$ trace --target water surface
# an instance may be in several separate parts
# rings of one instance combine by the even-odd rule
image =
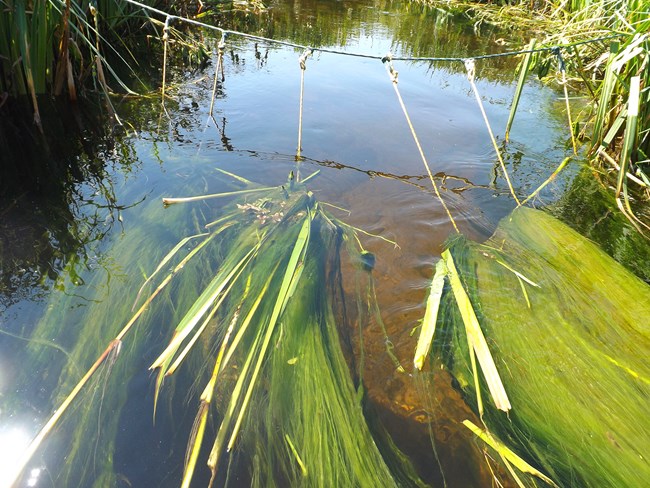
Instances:
[[[38,430],[75,381],[73,370],[85,371],[122,325],[111,320],[166,252],[188,232],[199,228],[209,210],[199,206],[163,209],[160,198],[223,191],[225,187],[216,167],[264,184],[280,185],[296,167],[301,50],[230,36],[224,61],[225,79],[219,86],[213,121],[208,117],[216,56],[205,69],[189,69],[172,55],[170,98],[164,113],[158,98],[114,98],[125,127],[101,137],[87,127],[62,134],[49,144],[48,165],[67,175],[58,186],[44,177],[3,185],[0,300],[0,473],[13,462],[13,456]],[[411,333],[421,317],[434,263],[454,229],[434,193],[384,65],[379,60],[317,51],[306,61],[301,174],[321,171],[310,187],[318,199],[345,209],[336,212],[349,223],[396,242],[398,247],[376,237],[364,237],[363,245],[376,255],[376,291],[392,350],[409,372],[415,341]],[[114,450],[113,465],[122,486],[177,486],[182,472],[184,447],[196,406],[191,378],[181,375],[175,386],[188,382],[188,399],[168,403],[154,426],[152,422],[153,378],[146,369],[170,331],[174,306],[157,318],[161,327],[148,338],[150,345],[132,367],[133,375],[117,379],[124,407],[121,412],[102,411],[110,369],[104,368],[87,395],[99,400],[97,423],[85,438],[70,438],[74,420],[64,423],[36,456],[20,486],[99,486],[107,449]],[[483,240],[514,206],[461,62],[396,62],[400,92],[429,163],[459,229],[470,238]],[[444,12],[402,2],[361,0],[341,2],[276,0],[262,12],[219,12],[207,18],[247,32],[306,45],[382,57],[390,52],[397,56],[469,57],[510,49],[497,41],[499,33],[484,29],[477,36],[471,26]],[[489,486],[489,474],[476,464],[477,450],[456,423],[470,412],[442,373],[434,392],[422,393],[409,374],[397,373],[379,326],[364,330],[368,402],[415,461],[424,479],[440,486]],[[523,197],[539,185],[567,154],[567,130],[558,93],[531,80],[525,89],[509,144],[499,140],[516,192]],[[501,136],[508,114],[517,57],[478,62],[477,85],[494,131]],[[85,465],[62,469],[69,447],[87,453]],[[562,176],[535,203],[552,203],[568,184]],[[436,410],[433,447],[425,431]],[[199,34],[211,49],[218,42],[206,31]],[[101,320],[88,322],[88,310],[101,310]],[[113,441],[104,441],[111,428],[118,432]]]

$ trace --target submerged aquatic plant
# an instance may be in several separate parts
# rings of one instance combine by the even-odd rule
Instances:
[[[218,218],[207,224],[204,232],[188,236],[163,257],[141,289],[137,299],[139,309],[95,364],[110,360],[117,368],[125,355],[137,355],[143,347],[128,344],[135,321],[171,323],[158,310],[160,297],[168,296],[160,305],[175,312],[175,330],[163,332],[170,342],[150,366],[158,372],[155,391],[156,411],[174,390],[167,387],[170,376],[184,372],[198,382],[204,381],[194,425],[190,432],[182,486],[190,486],[200,459],[206,460],[211,472],[210,484],[225,482],[241,458],[250,463],[236,469],[247,471],[254,486],[392,486],[421,484],[416,474],[393,445],[376,442],[364,415],[362,382],[356,384],[341,348],[339,333],[343,291],[340,279],[340,249],[345,246],[353,259],[365,263],[355,229],[332,217],[303,185],[292,178],[280,187],[262,187],[227,173],[248,187],[244,190],[200,197],[202,208],[206,198],[241,197],[223,208]],[[101,442],[99,466],[112,456],[113,441]],[[94,409],[86,424],[99,421],[105,390],[113,385],[103,385],[100,406]],[[85,383],[79,383],[63,405],[72,405]],[[188,289],[176,300],[175,295],[161,292],[174,282],[177,291]],[[197,289],[196,270],[210,271]],[[155,331],[150,324],[145,330],[137,329],[144,340]],[[109,461],[103,469],[102,483],[111,478]],[[76,441],[74,454],[87,457],[87,452]],[[203,451],[208,435],[213,437],[211,452]],[[211,428],[211,417],[217,420],[216,432]],[[55,426],[51,423],[38,442]],[[56,416],[64,415],[66,409],[58,408]],[[167,205],[180,201],[168,198]],[[138,370],[131,364],[131,374]],[[118,417],[112,407],[111,417]],[[180,200],[197,201],[196,197]]]
[[[356,389],[340,346],[334,308],[339,268],[339,247],[346,241],[351,250],[357,241],[353,230],[326,213],[312,195],[291,179],[285,187],[260,190],[260,199],[241,205],[212,224],[210,237],[218,233],[223,245],[228,242],[225,258],[215,277],[178,325],[169,345],[151,367],[160,369],[160,378],[173,372],[215,317],[219,324],[213,332],[218,348],[211,377],[204,389],[189,446],[183,486],[189,486],[202,443],[207,419],[215,393],[223,398],[224,412],[208,460],[213,480],[229,454],[241,443],[252,458],[252,482],[256,487],[277,483],[295,486],[395,486],[396,480],[366,424],[362,408],[362,389]],[[402,476],[417,478],[406,470]]]
[[[435,337],[433,349],[454,375],[471,403],[481,415],[487,431],[466,423],[468,427],[506,458],[514,454],[546,473],[560,486],[591,487],[642,486],[650,476],[646,454],[650,448],[650,424],[646,413],[647,399],[650,394],[650,368],[647,361],[650,351],[650,287],[617,263],[594,244],[546,213],[521,206],[502,221],[493,236],[482,245],[460,236],[451,241],[446,254],[454,262],[489,345],[513,409],[506,415],[490,401],[481,406],[480,393],[488,382],[478,373],[471,356],[463,318],[451,293],[439,293],[440,285],[434,282],[432,304],[439,303],[442,314],[436,329],[442,331]]]

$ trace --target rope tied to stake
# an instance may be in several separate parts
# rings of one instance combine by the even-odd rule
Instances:
[[[300,57],[299,60],[299,64],[302,71],[306,70],[306,61],[308,57],[309,56],[313,53],[313,49],[309,48],[307,48]]]
[[[169,39],[169,33],[171,18],[171,16],[167,16],[163,27],[163,33],[162,40],[166,43]]]
[[[165,101],[166,76],[167,56],[170,24],[171,20],[171,16],[167,15],[163,28],[163,36],[162,36],[164,52],[163,55],[163,63],[162,86],[162,94],[161,98],[163,107],[164,107]]]
[[[464,60],[464,63],[466,71],[467,77],[470,83],[474,83],[475,75],[475,59],[471,58]]]
[[[561,48],[559,47],[553,47],[551,51],[552,54],[557,57],[560,71],[563,72],[565,71],[565,63],[561,54]]]
[[[474,58],[468,58],[464,60],[467,77],[472,89],[482,115],[492,143],[494,148],[510,192],[519,207],[521,203],[515,192],[507,171],[506,166],[492,130],[477,87],[475,83],[476,66]]]
[[[226,43],[225,42],[228,35],[228,33],[224,31],[223,33],[222,31],[222,35],[217,47],[220,54],[223,55],[226,45]]]

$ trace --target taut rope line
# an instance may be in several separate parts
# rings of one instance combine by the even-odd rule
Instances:
[[[162,85],[162,102],[164,106],[165,95],[166,79],[166,73],[167,55],[169,35],[169,27],[171,16],[168,15],[166,18],[163,29],[163,34],[162,38],[163,42],[163,62]]]
[[[301,56],[299,59],[299,64],[301,71],[300,95],[299,108],[298,139],[296,157],[296,161],[300,161],[302,159],[301,155],[302,145],[302,122],[303,108],[304,86],[304,79],[306,67],[306,60],[308,56],[312,54],[312,50],[308,48]]]
[[[218,45],[217,64],[214,77],[212,94],[210,107],[209,112],[209,116],[213,118],[213,111],[216,95],[219,71],[221,70],[222,77],[221,78],[221,82],[225,81],[225,74],[223,64],[223,58],[224,50],[226,46],[225,41],[227,34],[222,32],[222,37]]]
[[[567,82],[565,62],[564,61],[561,54],[561,50],[558,48],[556,48],[551,51],[557,57],[559,69],[561,73],[562,80],[562,84],[564,95],[571,138],[574,155],[577,155],[577,149],[571,113],[568,95]]]
[[[414,140],[419,152],[424,165],[437,197],[444,209],[456,232],[460,233],[459,229],[448,207],[443,199],[432,173],[414,128],[411,121],[397,85],[398,81],[398,72],[394,70],[390,53],[382,59],[382,61],[386,67],[386,68],[401,107],[404,114]]]
[[[479,107],[495,150],[506,181],[510,191],[518,206],[522,205],[515,192],[511,182],[503,159],[485,111],[476,85],[474,80],[475,74],[475,63],[474,59],[465,59],[465,65],[467,73],[467,77],[471,86]]]
[[[226,29],[184,17],[176,16],[134,0],[123,0],[126,2],[170,19],[175,19],[204,28],[249,39],[290,47],[303,50],[309,49],[316,51],[333,54],[381,60],[386,56],[363,53],[359,53],[327,48],[311,47],[296,43],[268,38]],[[556,49],[562,49],[624,37],[629,37],[629,34],[621,33],[616,33],[608,35],[579,41],[567,44],[512,51],[474,56],[474,60],[513,56],[530,53],[551,52]],[[464,63],[467,58],[461,57],[422,57],[396,56],[391,59],[395,61],[432,62],[459,62]]]

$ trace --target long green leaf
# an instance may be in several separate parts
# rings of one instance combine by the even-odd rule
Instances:
[[[617,184],[616,193],[617,198],[622,191],[633,150],[636,138],[637,130],[637,121],[639,110],[640,80],[640,76],[633,76],[630,81],[630,91],[627,110],[627,117],[623,143],[620,156],[620,167]]]
[[[610,54],[601,86],[597,112],[594,120],[593,137],[595,144],[600,144],[605,127],[607,123],[607,116],[613,91],[615,86],[616,80],[615,61],[618,50],[618,43],[613,43],[610,48]]]
[[[142,292],[146,286],[169,261],[191,240],[200,237],[204,237],[210,235],[207,233],[203,233],[201,234],[194,235],[184,238],[178,242],[174,248],[170,251],[167,254],[163,259],[158,265],[152,274],[148,277],[140,288],[138,292],[132,308],[134,310],[141,296]]]
[[[511,127],[514,120],[518,105],[524,85],[530,69],[532,56],[533,52],[527,52],[520,65],[518,82],[511,106],[510,112],[505,131],[505,140],[508,141]],[[536,43],[536,39],[532,39],[526,49],[532,51],[535,47]]]
[[[448,274],[453,293],[464,323],[471,349],[475,352],[482,370],[489,389],[496,406],[501,410],[506,411],[511,410],[511,405],[490,351],[470,300],[461,282],[451,254],[448,249],[441,254],[448,270]]]
[[[216,276],[206,288],[183,318],[176,328],[175,334],[171,342],[150,367],[150,369],[162,368],[164,374],[164,369],[163,365],[173,356],[183,341],[189,334],[212,305],[221,292],[226,288],[233,277],[238,273],[239,269],[247,264],[260,246],[256,245],[251,248],[243,258],[231,268],[225,277],[222,272]]]
[[[481,429],[469,420],[464,420],[463,424],[482,440],[506,459],[522,472],[532,475],[539,478],[551,486],[557,487],[556,483],[537,469],[536,469],[488,432]]]
[[[434,336],[440,303],[444,287],[444,282],[447,272],[445,263],[442,259],[437,262],[426,307],[425,315],[423,320],[414,358],[414,365],[416,369],[421,370],[426,357],[429,353]]]
[[[266,352],[281,310],[284,308],[286,297],[290,288],[301,257],[304,253],[309,236],[311,221],[306,218],[296,241],[283,278],[270,319],[264,326],[260,328],[252,346],[248,349],[248,353],[235,387],[232,392],[227,410],[222,421],[210,454],[207,463],[213,472],[213,478],[218,465],[218,461],[223,450],[223,446],[235,412],[239,412],[228,446],[229,451],[236,438],[236,434],[246,412],[246,407],[250,399],[257,375]],[[248,372],[255,359],[257,359],[255,369],[248,379]],[[246,386],[247,385],[244,400],[240,403],[240,398]],[[234,349],[238,340],[237,336],[230,350]],[[229,350],[224,362],[226,362],[231,354]],[[261,293],[256,302],[261,302],[262,295]],[[263,330],[267,331],[262,338]],[[271,278],[270,276],[267,285]]]
[[[234,445],[257,379],[271,339],[279,318],[290,296],[289,292],[294,286],[294,280],[299,279],[302,269],[299,265],[304,256],[309,240],[312,214],[308,213],[297,239],[287,266],[274,308],[266,328],[266,332],[248,388],[244,399],[228,445],[228,451],[230,451]]]

